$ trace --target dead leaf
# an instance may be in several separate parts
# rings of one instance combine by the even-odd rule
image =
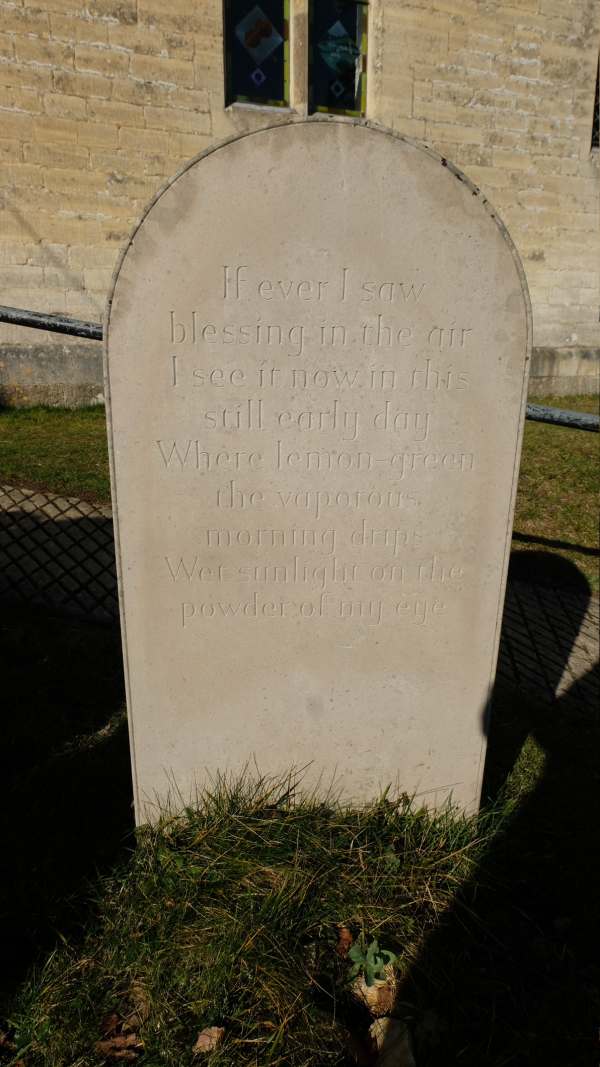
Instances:
[[[129,1034],[118,1034],[105,1040],[97,1042],[95,1047],[96,1051],[110,1059],[120,1060],[130,1062],[134,1062],[143,1050],[143,1044],[136,1033]]]
[[[126,1048],[135,1048],[141,1050],[143,1046],[138,1036],[134,1034],[121,1034],[97,1043],[98,1046],[102,1046],[101,1051],[105,1052],[113,1050],[120,1050]]]
[[[133,981],[130,990],[130,997],[134,1007],[135,1012],[139,1018],[141,1023],[147,1022],[150,1014],[150,1001],[146,990],[142,983],[138,981]]]
[[[336,946],[336,952],[340,957],[345,958],[348,954],[350,948],[353,942],[353,937],[349,928],[341,924],[338,929],[338,942]]]
[[[120,1018],[116,1012],[112,1012],[104,1018],[101,1024],[101,1032],[106,1037],[116,1034],[120,1025]]]
[[[212,1051],[220,1045],[223,1039],[225,1032],[225,1027],[212,1026],[204,1029],[200,1032],[192,1050],[193,1053],[207,1053]]]
[[[128,1033],[137,1031],[141,1025],[148,1020],[150,1013],[150,1004],[148,996],[142,984],[138,982],[133,982],[130,988],[129,998],[133,1005],[133,1011],[122,1020],[121,1025],[121,1029],[123,1033]]]
[[[16,1049],[16,1046],[14,1042],[9,1036],[9,1034],[3,1031],[0,1031],[0,1048],[3,1048],[12,1051]]]

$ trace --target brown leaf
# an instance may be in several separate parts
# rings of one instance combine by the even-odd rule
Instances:
[[[106,1037],[116,1034],[120,1025],[120,1020],[118,1015],[116,1012],[112,1012],[103,1018],[101,1025],[101,1032]]]
[[[135,1011],[142,1024],[148,1020],[150,1013],[150,1001],[146,990],[142,983],[138,981],[133,981],[130,990],[130,997]]]
[[[150,1013],[150,1002],[145,989],[140,982],[134,981],[130,987],[129,998],[133,1005],[133,1011],[122,1020],[121,1029],[123,1033],[127,1033],[135,1031],[148,1020]]]
[[[336,951],[339,956],[343,958],[347,956],[350,948],[353,942],[353,937],[351,932],[348,927],[341,925],[338,929],[338,942],[336,946]]]
[[[200,1032],[192,1050],[193,1053],[207,1053],[212,1051],[218,1047],[221,1043],[225,1033],[225,1027],[212,1026],[204,1029]]]
[[[95,1047],[96,1051],[110,1059],[123,1060],[130,1062],[136,1061],[137,1057],[143,1050],[143,1044],[136,1033],[130,1034],[119,1034],[106,1040],[97,1042]]]
[[[16,1049],[16,1045],[6,1032],[0,1030],[0,1047],[11,1051]]]
[[[101,1051],[111,1051],[112,1049],[119,1050],[125,1048],[130,1048],[134,1047],[140,1049],[142,1048],[142,1043],[136,1034],[120,1034],[103,1041],[98,1042],[97,1045],[102,1047]]]

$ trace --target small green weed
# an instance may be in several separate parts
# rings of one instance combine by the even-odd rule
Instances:
[[[349,950],[348,955],[353,964],[349,974],[349,978],[354,978],[362,974],[368,987],[372,987],[376,981],[386,981],[386,969],[396,964],[398,960],[397,954],[381,948],[374,938],[366,948],[360,944],[353,944]]]

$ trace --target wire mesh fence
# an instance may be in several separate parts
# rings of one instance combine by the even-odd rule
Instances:
[[[507,584],[497,671],[497,677],[547,703],[559,698],[568,698],[573,702],[596,707],[600,700],[600,680],[598,672],[600,609],[598,597],[556,584],[548,585],[513,579]]]
[[[43,491],[0,485],[0,594],[5,601],[18,600],[41,604],[53,609],[110,623],[118,618],[118,603],[113,526],[111,508]]]

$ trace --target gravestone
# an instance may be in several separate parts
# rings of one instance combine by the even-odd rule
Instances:
[[[426,148],[362,122],[311,120],[268,128],[218,146],[192,162],[158,195],[135,231],[116,271],[105,330],[113,495],[137,819],[154,818],[157,803],[185,803],[219,772],[238,772],[249,763],[270,774],[305,766],[304,785],[332,786],[347,800],[362,801],[390,784],[432,807],[451,799],[467,809],[477,804],[481,781],[487,708],[495,670],[523,423],[531,318],[524,276],[515,248],[484,196],[447,162]]]

